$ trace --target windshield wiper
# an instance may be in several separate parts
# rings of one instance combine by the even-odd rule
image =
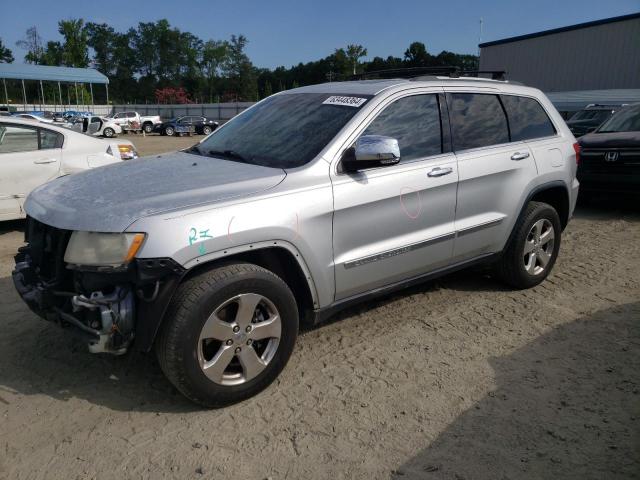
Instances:
[[[194,153],[200,155],[202,155],[202,153],[199,148],[197,144],[189,148],[184,150],[187,153]]]
[[[237,160],[242,162],[249,163],[248,159],[233,150],[225,150],[221,151],[217,150],[211,150],[207,152],[211,156],[217,156],[233,160]]]

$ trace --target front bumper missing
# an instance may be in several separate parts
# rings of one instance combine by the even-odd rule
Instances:
[[[31,310],[44,319],[56,323],[87,342],[90,352],[120,354],[124,353],[136,337],[137,348],[146,351],[150,349],[164,312],[185,270],[171,259],[151,259],[137,260],[125,268],[111,269],[87,269],[74,265],[65,265],[64,275],[58,275],[53,279],[44,279],[39,274],[39,269],[34,263],[28,246],[21,248],[15,258],[16,265],[12,275],[16,290]]]

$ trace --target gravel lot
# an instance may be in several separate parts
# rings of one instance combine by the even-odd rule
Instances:
[[[163,377],[152,355],[132,353],[123,357],[93,356],[57,329],[29,312],[14,291],[10,276],[13,254],[21,242],[22,221],[0,224],[0,479],[207,479],[322,478],[527,479],[532,478],[623,479],[640,477],[640,210],[618,210],[614,201],[602,207],[581,208],[564,234],[558,262],[548,281],[529,291],[510,291],[480,271],[464,271],[346,311],[327,324],[303,332],[290,363],[277,382],[256,398],[223,410],[203,411],[184,400]],[[191,145],[200,138],[131,138],[143,154]]]
[[[142,156],[158,154],[187,148],[199,142],[205,137],[201,135],[168,137],[155,134],[146,135],[138,134],[128,134],[117,137],[129,140],[134,144]]]

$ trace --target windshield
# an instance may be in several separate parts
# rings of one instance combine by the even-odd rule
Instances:
[[[333,96],[329,94],[307,93],[283,94],[272,96],[229,122],[196,147],[199,154],[206,155],[221,156],[228,159],[265,166],[279,168],[293,168],[301,166],[312,160],[359,110],[371,96]]]
[[[608,118],[611,114],[611,110],[584,110],[577,113],[571,117],[570,121],[576,121],[593,120],[595,124],[595,122],[602,122]]]
[[[640,106],[626,107],[615,114],[598,129],[598,132],[604,133],[607,132],[619,132],[640,131]]]

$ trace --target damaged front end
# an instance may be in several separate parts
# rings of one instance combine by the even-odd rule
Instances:
[[[26,246],[20,248],[15,258],[16,265],[12,275],[16,289],[31,310],[43,318],[56,323],[87,342],[89,350],[93,353],[124,354],[135,339],[137,348],[145,351],[150,349],[164,312],[184,272],[183,268],[171,259],[135,259],[125,265],[115,266],[85,266],[65,263],[64,256],[72,231],[53,228],[29,217],[25,234]]]

